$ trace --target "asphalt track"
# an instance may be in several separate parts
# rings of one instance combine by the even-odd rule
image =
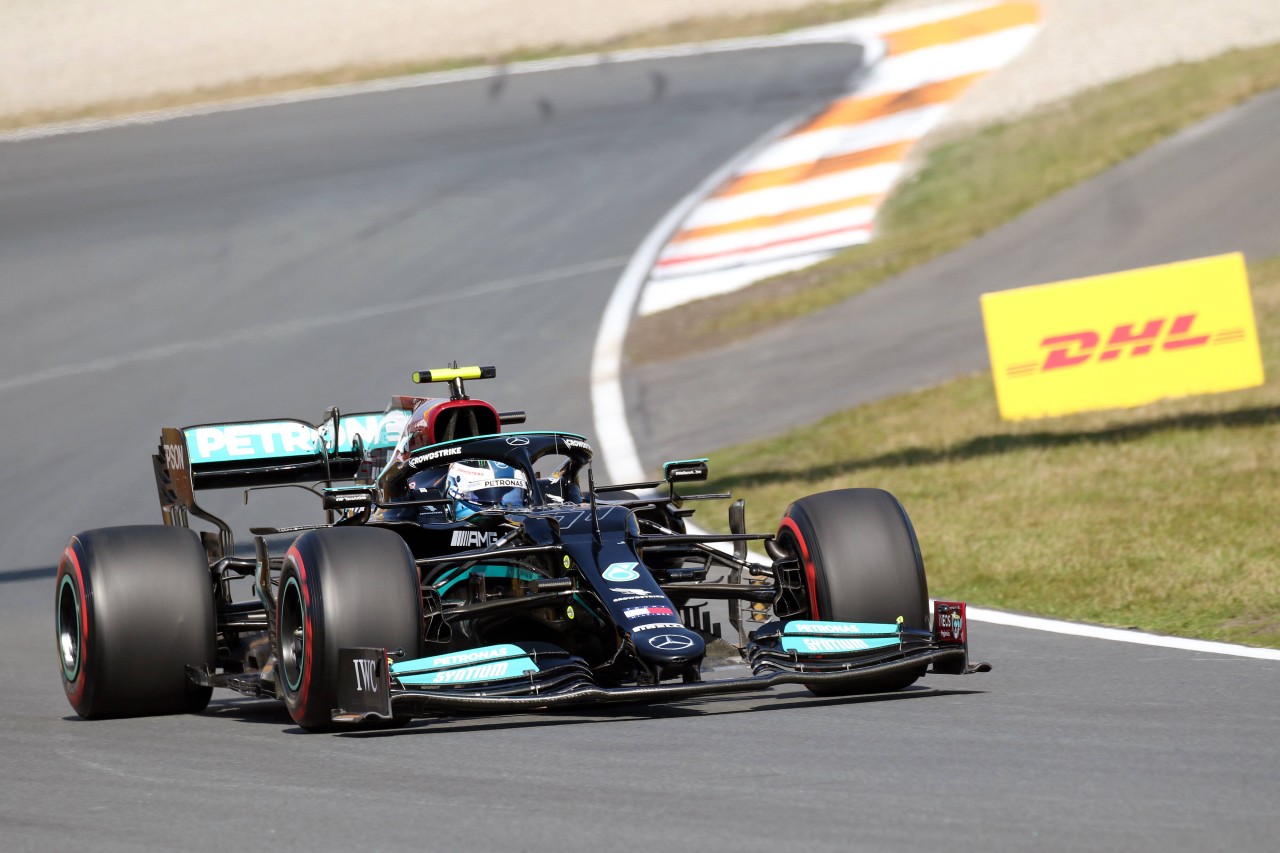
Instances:
[[[531,424],[589,430],[587,364],[598,318],[625,261],[647,231],[687,189],[756,136],[838,90],[857,62],[848,50],[813,47],[568,71],[206,116],[165,123],[0,146],[0,423],[3,427],[0,563],[0,849],[388,849],[793,849],[1274,849],[1277,795],[1277,663],[1132,646],[991,626],[973,626],[974,651],[998,666],[989,676],[927,678],[922,689],[855,701],[818,700],[799,690],[649,708],[427,721],[392,734],[303,735],[277,705],[220,695],[202,716],[87,722],[73,718],[59,688],[51,631],[52,563],[73,529],[158,520],[148,460],[161,425],[250,416],[317,416],[325,405],[372,409],[406,386],[407,372],[449,359],[500,365],[490,396],[501,408],[528,408]],[[216,502],[239,522],[282,518],[269,498],[237,510],[238,494]]]

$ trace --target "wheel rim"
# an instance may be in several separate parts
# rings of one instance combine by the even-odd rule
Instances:
[[[279,647],[280,665],[288,689],[295,693],[300,690],[306,665],[305,629],[306,615],[305,605],[297,579],[291,576],[285,581],[280,600],[279,635]]]
[[[75,584],[70,575],[64,575],[60,584],[58,593],[57,624],[58,648],[63,674],[67,681],[73,681],[77,678],[81,663],[81,606]]]

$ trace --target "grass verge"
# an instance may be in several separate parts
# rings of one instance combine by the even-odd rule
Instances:
[[[467,56],[434,61],[351,66],[324,71],[236,81],[217,86],[97,103],[75,108],[29,111],[0,117],[0,131],[51,123],[88,119],[103,119],[157,110],[229,101],[304,89],[489,65],[505,65],[518,62],[594,53],[604,53],[730,38],[766,35],[866,16],[878,11],[888,0],[837,0],[792,9],[723,17],[689,18],[601,42],[561,44],[511,51],[495,56]]]
[[[990,375],[967,376],[927,390],[861,406],[776,438],[719,452],[712,457],[713,490],[731,489],[746,500],[753,528],[769,528],[793,498],[828,489],[858,486],[884,487],[902,499],[917,529],[933,595],[962,598],[988,606],[1177,635],[1280,647],[1280,542],[1276,521],[1280,498],[1280,267],[1280,257],[1251,267],[1252,290],[1269,385],[1243,391],[1166,401],[1139,408],[1012,423],[999,421]],[[725,530],[722,518],[701,519]]]
[[[637,364],[726,344],[786,320],[819,311],[964,244],[1059,193],[1131,157],[1180,130],[1280,84],[1280,44],[1230,52],[1206,61],[1171,66],[1091,90],[1013,122],[996,124],[931,149],[921,169],[896,189],[877,217],[877,238],[872,243],[846,250],[821,265],[756,284],[745,290],[638,319],[631,329],[627,347],[630,363]],[[678,352],[668,346],[673,334],[687,344]]]

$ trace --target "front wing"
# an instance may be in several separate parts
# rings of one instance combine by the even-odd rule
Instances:
[[[339,707],[331,714],[334,722],[357,723],[367,720],[425,716],[451,711],[508,713],[593,704],[667,702],[704,696],[756,692],[787,684],[820,686],[834,692],[866,686],[894,674],[931,667],[934,673],[961,674],[990,671],[989,664],[969,665],[963,603],[937,602],[932,632],[914,631],[895,625],[802,621],[768,624],[757,631],[746,652],[752,676],[680,683],[616,687],[597,686],[586,663],[564,651],[544,644],[508,644],[400,664],[392,663],[383,648],[347,648],[340,651]]]

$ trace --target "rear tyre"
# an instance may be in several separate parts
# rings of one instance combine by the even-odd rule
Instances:
[[[213,688],[196,686],[186,676],[186,666],[212,667],[215,659],[215,625],[212,576],[197,534],[185,527],[135,526],[91,530],[73,536],[60,561],[55,588],[55,628],[62,681],[70,705],[84,718],[142,716],[201,711],[207,706]]]
[[[800,559],[808,598],[809,618],[832,621],[894,623],[901,617],[906,627],[928,630],[928,598],[926,577],[915,532],[904,508],[894,496],[884,490],[859,488],[830,491],[808,496],[791,504],[784,515],[777,537],[780,546]],[[891,674],[853,688],[834,689],[809,685],[809,690],[816,695],[844,695],[890,691],[907,687],[925,674],[925,666],[902,673]]]
[[[285,557],[277,598],[279,683],[292,719],[305,729],[317,731],[332,729],[331,712],[338,704],[338,657],[340,647],[375,647],[404,650],[411,659],[422,655],[422,602],[418,571],[412,555],[402,538],[390,531],[371,527],[342,527],[310,531],[297,538]]]

